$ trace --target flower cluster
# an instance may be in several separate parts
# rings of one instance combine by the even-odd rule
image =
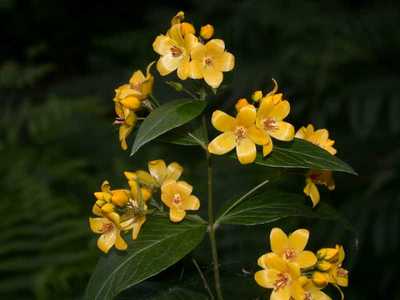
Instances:
[[[131,77],[128,83],[120,86],[115,90],[115,96],[113,100],[115,103],[115,111],[117,116],[114,122],[115,125],[119,125],[119,138],[122,149],[127,150],[126,138],[132,131],[136,124],[137,120],[136,112],[142,108],[143,108],[145,102],[151,93],[153,88],[154,78],[150,73],[150,69],[154,62],[147,65],[146,76],[139,70],[135,71]]]
[[[154,196],[160,191],[161,202],[165,204],[169,209],[169,217],[172,222],[179,222],[183,220],[187,210],[198,210],[200,206],[200,202],[198,198],[192,194],[193,187],[185,181],[178,181],[183,171],[182,166],[175,162],[171,163],[167,166],[163,160],[153,160],[148,163],[148,168],[149,172],[142,170],[138,170],[134,172],[123,172],[128,182],[129,189],[112,189],[108,181],[104,181],[101,187],[101,191],[94,193],[96,200],[91,212],[97,217],[89,218],[90,228],[95,233],[100,234],[97,244],[100,250],[106,253],[114,246],[119,250],[126,250],[127,244],[121,235],[121,232],[125,232],[132,231],[131,236],[133,241],[137,238],[141,228],[146,220],[146,215],[152,212],[148,207],[150,198],[157,202]],[[157,203],[154,207],[160,207]]]
[[[282,93],[277,93],[278,86],[275,80],[275,85],[272,91],[263,96],[262,91],[256,91],[252,96],[253,105],[243,98],[238,100],[236,105],[237,115],[235,118],[219,110],[213,112],[211,121],[214,127],[223,133],[212,140],[208,146],[208,151],[213,154],[220,155],[226,154],[235,148],[238,159],[241,164],[246,164],[253,163],[256,158],[256,145],[262,146],[263,150],[263,156],[270,154],[273,149],[273,143],[272,138],[282,141],[291,141],[294,137],[294,126],[284,120],[290,112],[290,105],[288,101],[284,99]]]
[[[335,183],[333,179],[331,171],[315,170],[310,170],[306,175],[306,184],[304,188],[304,193],[311,198],[314,207],[319,203],[320,199],[320,195],[318,189],[316,185],[322,185],[326,186],[330,190],[335,190]],[[330,153],[330,154],[334,155],[338,152],[333,146],[336,141],[329,139],[329,133],[327,129],[322,129],[314,130],[314,126],[310,124],[306,127],[301,127],[296,133],[295,137],[297,138],[306,140],[324,149]]]
[[[263,270],[256,272],[255,277],[256,282],[261,286],[268,289],[272,289],[270,300],[327,300],[332,299],[321,290],[329,283],[333,284],[341,291],[339,286],[346,287],[348,284],[348,271],[342,268],[342,263],[344,259],[344,251],[342,246],[336,246],[336,248],[325,248],[318,250],[316,256],[313,252],[304,250],[307,244],[309,236],[309,231],[305,229],[299,229],[295,231],[288,236],[279,228],[273,228],[270,233],[270,242],[272,251],[261,256],[258,260],[258,264]]]
[[[204,79],[207,84],[213,88],[218,88],[223,80],[223,72],[231,71],[234,68],[235,60],[233,55],[225,50],[225,44],[223,40],[219,39],[211,39],[214,33],[214,28],[210,24],[206,25],[201,28],[199,37],[195,35],[196,31],[193,25],[187,22],[183,22],[184,18],[184,13],[180,12],[171,20],[171,26],[167,33],[157,36],[153,43],[153,49],[160,57],[157,62],[157,69],[161,76],[165,76],[176,70],[178,78],[185,81],[187,78],[198,79]]]

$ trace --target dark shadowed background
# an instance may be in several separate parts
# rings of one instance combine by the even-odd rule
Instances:
[[[98,189],[103,179],[108,179],[116,186],[123,183],[122,171],[145,167],[147,159],[179,160],[185,167],[188,180],[197,184],[196,188],[204,199],[204,167],[199,149],[177,147],[167,148],[161,144],[146,147],[133,159],[119,148],[116,129],[112,125],[114,115],[112,99],[116,87],[126,81],[135,69],[142,69],[157,57],[150,46],[156,35],[166,31],[171,17],[180,9],[198,27],[211,22],[216,28],[216,37],[224,38],[228,50],[237,57],[234,73],[226,77],[231,86],[223,95],[228,110],[236,99],[249,96],[254,89],[270,90],[272,77],[278,80],[292,106],[291,121],[298,127],[310,122],[329,129],[338,149],[338,156],[353,165],[361,176],[336,175],[337,189],[331,193],[323,193],[322,200],[331,203],[350,219],[358,233],[357,238],[338,224],[317,223],[307,220],[289,220],[280,225],[291,230],[300,225],[312,229],[311,246],[333,246],[336,240],[343,242],[348,250],[347,264],[350,269],[350,287],[345,289],[347,299],[400,299],[399,277],[400,193],[398,186],[400,177],[400,80],[399,76],[400,62],[400,3],[396,1],[199,1],[145,1],[107,1],[0,0],[0,261],[0,299],[80,299],[100,252],[95,247],[95,236],[89,232],[87,221],[93,201],[92,193]],[[266,236],[271,226],[252,228],[228,227],[219,232],[222,269],[227,278],[223,284],[231,299],[260,299],[265,292],[254,284],[251,273],[257,270],[256,259],[267,250]],[[263,169],[247,170],[235,161],[217,160],[217,201],[222,203],[271,175]],[[165,288],[164,283],[190,284],[201,291],[201,284],[188,259],[143,286],[150,289]],[[166,100],[175,96],[157,76],[156,96]],[[197,251],[202,268],[209,269],[207,251]],[[120,299],[138,299],[139,290],[127,293]],[[300,193],[303,178],[290,180],[291,184],[299,181]],[[340,299],[334,290],[329,290],[333,298]]]

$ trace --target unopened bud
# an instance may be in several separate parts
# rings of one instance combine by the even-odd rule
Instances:
[[[315,285],[321,288],[321,287],[325,287],[328,283],[328,279],[327,276],[329,275],[319,272],[314,272],[312,275],[312,280]]]
[[[235,105],[235,107],[238,112],[244,107],[250,104],[248,103],[247,99],[243,98],[242,98],[240,99],[239,99]]]
[[[211,39],[214,34],[214,27],[212,25],[208,24],[206,25],[201,27],[200,34],[201,37],[206,40]]]
[[[263,96],[262,91],[258,90],[254,92],[251,97],[253,101],[258,102]]]
[[[182,35],[191,34],[195,34],[195,29],[193,25],[189,23],[185,22],[183,23],[181,23],[181,31]]]
[[[183,85],[181,83],[173,81],[167,81],[166,83],[176,90],[176,91],[181,92],[183,89]]]

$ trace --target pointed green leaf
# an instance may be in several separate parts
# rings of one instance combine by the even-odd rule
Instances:
[[[197,100],[182,99],[166,103],[152,111],[145,119],[139,128],[132,148],[131,155],[138,151],[142,146],[163,134],[192,120],[199,115],[200,115],[206,106],[206,102]]]
[[[333,221],[337,220],[343,222],[348,228],[352,227],[341,216],[336,210],[326,203],[320,202],[316,208],[311,208],[311,201],[301,194],[282,192],[274,190],[269,191],[250,197],[226,211],[222,213],[217,222],[223,224],[253,225],[269,223],[288,217],[301,217],[314,218]],[[233,203],[238,202],[233,200]]]
[[[336,156],[334,156],[325,150],[307,141],[295,138],[292,142],[282,142],[274,141],[273,151],[266,157],[262,157],[262,155],[258,153],[255,163],[261,165],[269,167],[292,168],[301,168],[323,170],[329,170],[347,173],[355,175],[357,174],[349,165],[341,160]],[[235,154],[230,156],[236,159]]]
[[[151,216],[145,224],[137,240],[128,242],[128,247],[127,251],[120,251],[114,250],[100,259],[93,273],[86,290],[85,299],[100,299],[104,300],[113,298],[122,291],[139,283],[146,279],[159,273],[163,270],[179,261],[197,246],[201,242],[206,231],[206,225],[201,223],[186,221],[186,220],[178,224],[172,224],[166,217]]]
[[[163,142],[186,146],[201,146],[205,148],[207,144],[207,138],[205,137],[203,128],[200,120],[197,119],[192,122],[188,124],[170,131],[162,135],[160,138]]]

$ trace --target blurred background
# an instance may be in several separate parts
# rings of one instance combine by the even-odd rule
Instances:
[[[400,176],[400,75],[400,33],[400,3],[396,1],[343,0],[339,1],[184,1],[101,1],[0,0],[0,196],[0,299],[79,299],[100,254],[95,245],[96,237],[89,232],[87,221],[93,201],[93,192],[98,190],[102,181],[107,178],[115,186],[123,183],[122,171],[146,167],[146,160],[161,158],[180,161],[186,168],[186,179],[198,183],[198,193],[204,198],[204,167],[199,149],[174,147],[167,152],[165,145],[148,146],[133,159],[120,149],[116,129],[112,125],[114,88],[128,80],[134,69],[142,69],[157,57],[150,47],[155,36],[166,31],[171,17],[179,10],[185,10],[187,19],[198,27],[210,23],[216,27],[216,37],[224,38],[228,50],[236,56],[236,67],[232,75],[225,76],[232,86],[221,96],[230,110],[236,99],[249,96],[254,89],[271,90],[271,77],[277,79],[292,107],[290,119],[297,127],[312,123],[329,129],[338,149],[338,156],[352,165],[360,176],[336,175],[337,189],[321,196],[350,219],[357,232],[357,237],[335,224],[317,223],[305,220],[290,220],[282,224],[290,230],[300,226],[312,228],[312,246],[333,246],[336,241],[343,241],[349,250],[347,264],[350,269],[350,287],[345,289],[346,299],[400,299],[399,275],[400,191],[398,187]],[[226,228],[219,233],[222,269],[230,278],[224,284],[232,299],[264,299],[265,292],[254,284],[251,273],[256,270],[256,258],[267,250],[266,236],[273,225],[254,228]],[[272,175],[263,168],[245,169],[233,161],[217,160],[220,168],[216,175],[218,201],[223,202]],[[188,266],[191,262],[184,262],[152,280],[163,282],[165,278],[199,276]],[[166,100],[175,96],[157,76],[156,96]],[[290,180],[300,191],[304,180],[301,176]],[[200,264],[207,270],[209,257],[200,254]],[[139,299],[128,293],[120,299]],[[244,180],[239,187],[236,179],[239,173]],[[334,299],[340,299],[336,291],[329,291]]]

